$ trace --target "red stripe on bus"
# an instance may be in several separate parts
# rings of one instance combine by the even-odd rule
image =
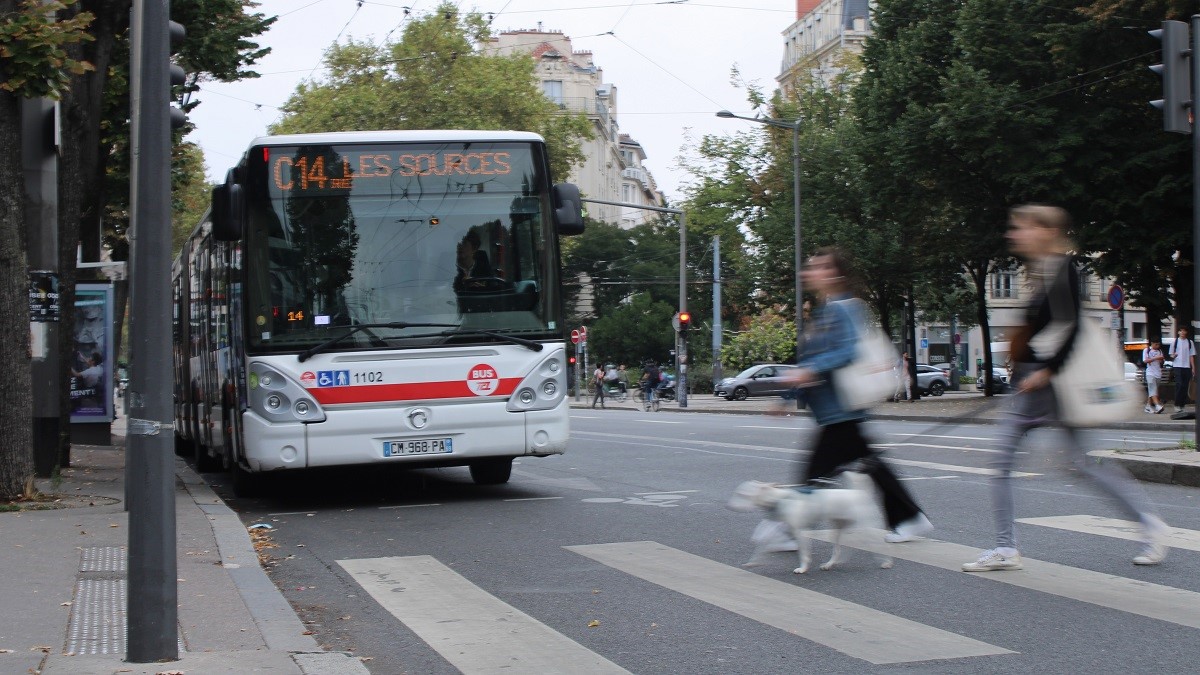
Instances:
[[[332,387],[313,387],[306,390],[321,404],[339,404],[459,398],[468,398],[477,396],[468,386],[466,381],[453,381],[394,384],[359,385]],[[504,378],[499,380],[496,391],[489,396],[508,396],[515,390],[521,378]]]

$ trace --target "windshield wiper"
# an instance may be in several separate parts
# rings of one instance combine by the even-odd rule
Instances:
[[[385,322],[387,323],[372,323],[356,324],[345,333],[330,339],[303,352],[298,355],[298,361],[303,362],[335,345],[345,339],[358,332],[374,328],[402,329],[416,327],[436,327],[457,328],[459,324],[436,323]]]
[[[471,329],[458,329],[451,331],[444,331],[440,334],[445,336],[466,335],[481,335],[523,346],[535,352],[543,350],[544,344],[535,341],[510,335],[485,330]]]

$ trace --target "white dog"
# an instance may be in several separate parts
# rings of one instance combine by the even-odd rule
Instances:
[[[793,572],[803,574],[809,570],[811,561],[811,543],[805,532],[826,523],[834,529],[833,552],[829,561],[819,567],[827,571],[841,562],[841,537],[844,532],[869,526],[878,520],[878,510],[867,477],[856,472],[844,472],[841,477],[849,487],[807,489],[787,489],[756,481],[750,481],[740,484],[729,502],[729,507],[737,511],[764,510],[772,513],[772,517],[784,523],[791,532],[798,545],[799,565]],[[890,568],[894,562],[890,557],[880,556],[881,568]],[[756,551],[750,561],[755,561],[761,551]]]

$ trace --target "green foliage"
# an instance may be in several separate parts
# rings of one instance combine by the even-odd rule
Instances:
[[[735,373],[755,363],[776,362],[794,362],[796,349],[796,333],[794,324],[777,315],[764,314],[751,319],[746,329],[725,342],[722,348],[721,359],[723,367]]]
[[[69,85],[73,75],[79,75],[95,69],[89,62],[71,58],[65,46],[95,39],[86,32],[94,17],[91,13],[81,12],[66,20],[58,20],[56,13],[74,4],[75,0],[44,2],[40,0],[22,0],[16,11],[6,11],[0,19],[0,89],[30,98],[41,97],[59,98]]]
[[[670,320],[676,311],[673,305],[653,300],[648,293],[636,293],[627,302],[607,311],[592,323],[588,330],[588,344],[593,364],[597,359],[618,364],[624,363],[636,370],[636,365],[649,358],[664,364],[670,360],[670,350],[674,348],[674,331]]]
[[[478,47],[491,37],[484,17],[476,12],[461,13],[452,3],[444,2],[429,14],[408,23],[399,42],[376,45],[369,41],[333,45],[324,56],[329,75],[325,81],[301,84],[283,107],[284,117],[271,128],[272,133],[396,129],[507,129],[537,132],[545,139],[550,152],[552,176],[567,176],[572,165],[583,161],[580,139],[591,139],[591,124],[582,113],[566,113],[540,92],[534,73],[534,61],[527,55],[500,56],[484,54]]]

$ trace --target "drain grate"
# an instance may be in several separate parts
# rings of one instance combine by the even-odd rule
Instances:
[[[126,573],[127,569],[127,556],[125,547],[88,547],[83,549],[80,571],[85,573],[89,572]]]
[[[126,589],[126,579],[82,578],[77,580],[68,633],[67,653],[91,655],[98,654],[124,654],[126,642]]]

